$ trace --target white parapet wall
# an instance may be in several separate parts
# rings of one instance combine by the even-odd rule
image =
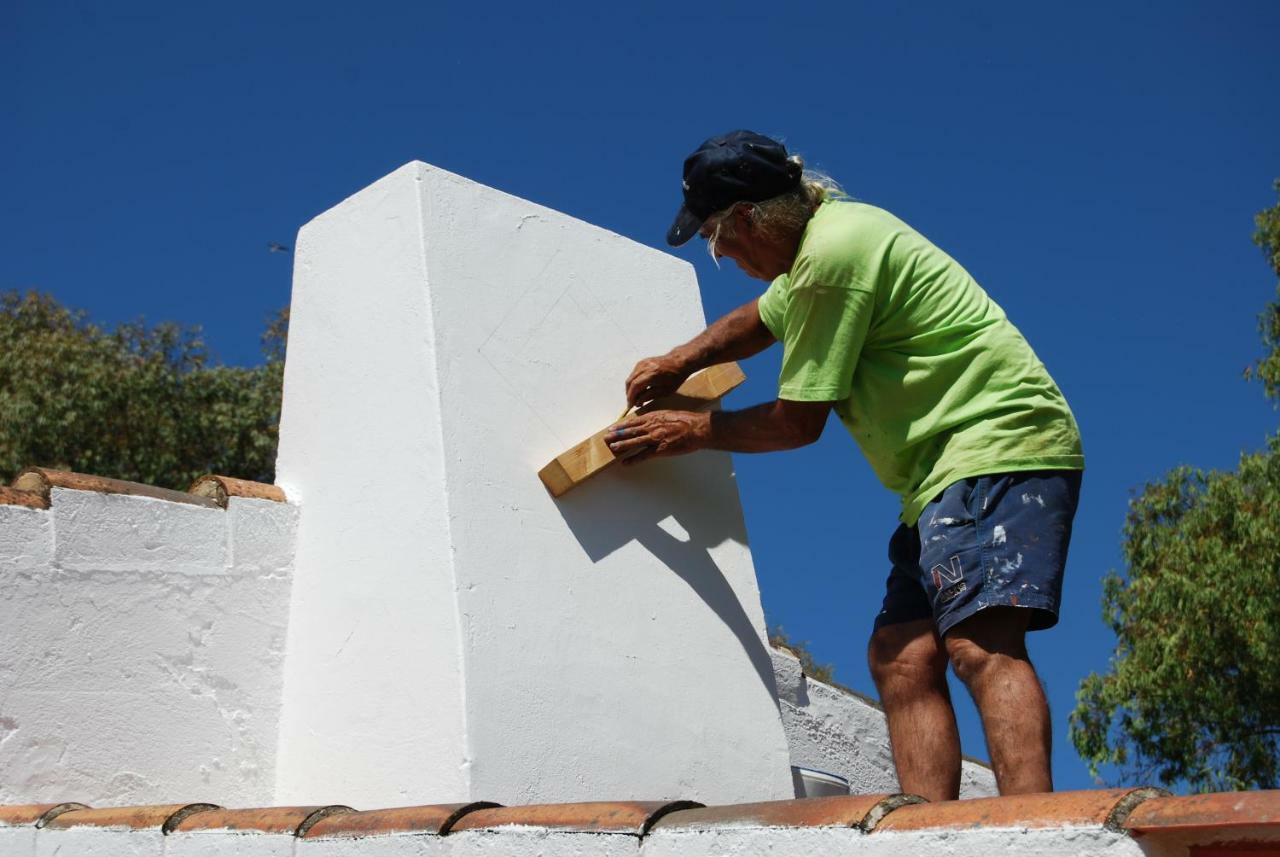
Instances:
[[[844,688],[818,681],[804,674],[800,661],[787,650],[773,649],[772,654],[778,687],[781,714],[793,765],[836,775],[848,781],[852,794],[892,793],[900,790],[893,764],[888,730],[883,711],[876,702]],[[995,796],[997,791],[993,772],[988,766],[966,759],[962,763],[961,798]]]
[[[0,803],[80,802],[126,804],[164,803],[181,794],[227,804],[263,803],[273,800],[275,748],[297,508],[281,503],[232,497],[226,510],[140,497],[53,488],[49,510],[0,504]]]
[[[689,264],[583,222],[420,163],[412,162],[304,226],[298,238],[277,482],[303,507],[286,668],[277,792],[280,802],[420,803],[486,799],[506,802],[679,797],[714,802],[789,797],[792,787],[756,581],[729,455],[712,452],[604,475],[557,501],[550,497],[535,475],[543,464],[619,416],[624,379],[638,358],[665,351],[705,326],[696,282]]]

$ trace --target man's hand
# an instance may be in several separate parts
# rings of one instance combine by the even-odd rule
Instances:
[[[710,437],[711,415],[707,413],[669,410],[658,410],[625,420],[611,427],[605,439],[611,451],[625,464],[629,465],[651,458],[685,454],[705,447]]]
[[[626,382],[626,399],[629,406],[637,406],[661,397],[674,393],[692,372],[688,369],[683,361],[670,354],[647,358],[638,362]]]
[[[834,403],[777,400],[739,411],[697,412],[658,410],[638,415],[611,426],[604,439],[613,454],[628,465],[654,457],[679,455],[705,448],[737,452],[764,452],[797,448],[814,442],[819,438]]]

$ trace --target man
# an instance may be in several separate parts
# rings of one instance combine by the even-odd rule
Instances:
[[[949,663],[971,693],[980,712],[1000,793],[1051,792],[1049,713],[1046,700],[1025,648],[1025,633],[1054,625],[1084,459],[1078,429],[1063,396],[1020,333],[961,266],[911,228],[882,209],[841,198],[833,184],[807,172],[782,144],[752,132],[740,131],[706,141],[684,163],[684,202],[667,238],[676,247],[700,231],[715,258],[730,257],[750,276],[772,283],[764,294],[718,320],[688,343],[639,362],[625,384],[628,402],[635,406],[671,392],[693,371],[783,343],[778,400],[735,412],[701,413],[655,410],[614,425],[608,445],[629,463],[706,448],[754,453],[793,448],[816,441],[832,409],[854,437],[883,483],[902,497],[901,523],[888,545],[892,568],[869,646],[869,664],[886,712],[901,789],[936,801],[958,798],[961,763],[959,736],[944,674]]]

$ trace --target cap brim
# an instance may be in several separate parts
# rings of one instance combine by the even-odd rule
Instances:
[[[682,205],[678,212],[674,221],[667,234],[667,242],[670,246],[677,247],[682,245],[689,241],[700,229],[705,220],[692,213],[687,207]]]

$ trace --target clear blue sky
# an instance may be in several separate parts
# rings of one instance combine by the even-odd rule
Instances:
[[[703,137],[740,126],[774,134],[842,181],[853,195],[895,211],[964,263],[1021,328],[1064,390],[1083,428],[1088,465],[1059,627],[1033,637],[1033,653],[1052,699],[1058,787],[1085,787],[1091,781],[1066,739],[1066,718],[1082,675],[1105,668],[1113,640],[1100,618],[1100,576],[1119,564],[1119,536],[1130,492],[1180,462],[1230,468],[1241,449],[1258,448],[1278,417],[1240,373],[1260,349],[1255,320],[1275,283],[1250,240],[1253,213],[1275,201],[1270,182],[1280,174],[1280,5],[1275,2],[1074,4],[835,3],[818,6],[703,3],[641,11],[652,4],[59,3],[10,0],[0,13],[0,288],[40,288],[108,323],[139,316],[203,324],[211,347],[228,363],[253,363],[265,317],[288,301],[291,258],[266,250],[271,240],[291,244],[301,223],[406,161],[421,159],[659,247],[679,199],[679,162]],[[766,611],[856,689],[871,690],[862,652],[881,597],[897,501],[877,484],[852,441],[833,419],[821,443],[801,451],[736,459]],[[716,272],[698,241],[681,252],[697,265],[707,314],[718,316],[761,289],[731,267]],[[778,357],[766,354],[746,364],[751,380],[729,402],[741,406],[772,396]],[[966,699],[960,710],[966,752],[986,756],[976,718]]]

